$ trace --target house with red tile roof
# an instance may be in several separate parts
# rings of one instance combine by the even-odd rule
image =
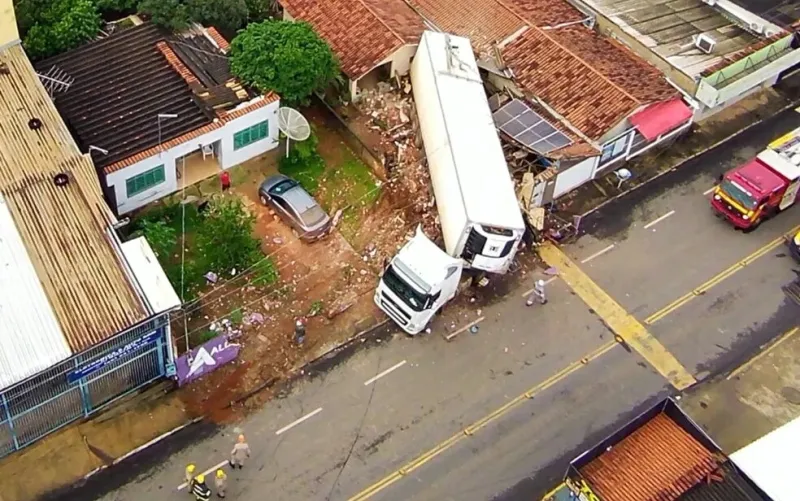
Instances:
[[[362,79],[372,77],[382,79],[408,74],[410,63],[425,27],[424,19],[403,0],[279,0],[283,10],[285,20],[297,20],[309,22],[318,34],[327,41],[338,58],[343,72],[348,77],[350,96],[357,96],[358,84]]]
[[[564,0],[406,0],[431,25],[441,30],[470,38],[488,82],[525,103],[529,113],[534,112],[570,142],[559,141],[559,147],[541,151],[524,140],[532,130],[528,127],[521,129],[512,117],[502,116],[503,120],[509,119],[508,126],[497,125],[507,138],[548,159],[557,171],[534,204],[546,203],[659,144],[666,143],[689,128],[694,110],[684,100],[679,90],[669,83],[659,70],[619,43],[593,30],[586,16]]]
[[[331,45],[341,60],[343,69],[352,82],[381,66],[390,68],[383,74],[403,73],[424,28],[469,38],[488,85],[511,95],[513,109],[519,111],[518,101],[524,103],[526,118],[533,113],[540,119],[523,123],[499,109],[495,122],[506,139],[550,162],[557,171],[534,204],[546,203],[659,144],[665,143],[688,129],[693,119],[693,109],[657,68],[637,56],[623,45],[594,31],[588,24],[586,16],[565,0],[361,0],[350,2],[339,0],[281,0],[288,18],[308,21]],[[533,128],[557,134],[555,143],[541,142],[532,148]],[[412,47],[400,60],[391,59],[401,47]]]
[[[772,501],[769,497],[732,461],[718,447],[678,406],[673,400],[668,398],[653,406],[607,438],[579,456],[570,463],[563,488],[552,492],[550,496],[557,500],[559,490],[569,490],[575,498],[603,501]]]
[[[181,34],[168,33],[150,23],[141,23],[84,45],[74,50],[37,63],[36,68],[41,80],[82,151],[92,156],[106,199],[118,215],[125,214],[206,178],[277,148],[279,133],[277,119],[279,98],[275,93],[262,94],[241,84],[231,75],[227,54],[229,43],[214,29],[196,25]]]

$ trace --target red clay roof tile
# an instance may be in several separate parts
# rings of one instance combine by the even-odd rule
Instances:
[[[587,480],[594,491],[605,501],[674,501],[719,467],[720,461],[705,447],[665,414],[659,414],[611,449],[580,469],[581,475]]]
[[[208,27],[206,30],[208,34],[214,41],[217,45],[223,52],[227,52],[230,46],[228,41],[213,27]]]
[[[525,26],[525,21],[503,4],[496,0],[409,0],[422,15],[444,31],[469,38],[474,49],[481,53],[487,53],[494,45],[503,41]]]
[[[294,19],[308,21],[322,37],[327,41],[340,60],[342,71],[352,79],[358,79],[404,45],[417,43],[424,29],[423,20],[402,0],[280,0],[283,7]]]

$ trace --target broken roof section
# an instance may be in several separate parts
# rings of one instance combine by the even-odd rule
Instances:
[[[357,80],[379,65],[396,51],[406,45],[417,45],[425,28],[423,19],[402,0],[279,0],[284,9],[293,19],[305,21],[311,24],[320,36],[327,41],[340,61],[342,71],[352,80]]]
[[[602,442],[571,462],[566,482],[576,489],[585,488],[603,501],[770,501],[767,497],[728,460],[708,436],[684,414],[674,401],[666,399],[644,413]]]
[[[517,84],[529,98],[548,110],[551,117],[563,123],[562,132],[579,136],[584,143],[596,142],[627,116],[643,106],[675,97],[678,93],[656,68],[634,55],[631,51],[614,41],[602,36],[580,23],[585,16],[563,0],[518,0],[512,3],[504,3],[498,0],[409,0],[424,17],[442,30],[470,38],[484,60],[496,57],[498,51],[504,64],[510,69]],[[565,147],[574,149],[575,145]]]
[[[91,160],[80,152],[19,43],[0,51],[0,213],[0,321],[3,331],[0,353],[0,386],[11,385],[146,319],[151,313],[136,291],[119,252],[118,243],[111,227],[115,220],[104,202]]]
[[[230,73],[226,52],[227,44],[221,46],[222,39],[215,30],[196,27],[180,35],[169,35],[152,24],[146,23],[117,33],[37,64],[40,75],[56,76],[70,85],[66,88],[44,80],[60,113],[72,131],[82,151],[87,152],[93,146],[107,150],[108,154],[93,154],[97,168],[110,166],[166,142],[211,124],[220,114],[220,110],[230,109],[257,96],[253,91],[240,85]],[[177,114],[178,118],[161,121],[159,138],[158,114]]]

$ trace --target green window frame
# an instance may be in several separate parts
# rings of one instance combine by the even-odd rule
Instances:
[[[126,180],[126,190],[128,198],[132,197],[160,184],[165,182],[165,167],[163,164],[136,175]]]
[[[269,133],[268,121],[266,120],[261,122],[235,133],[234,134],[234,150],[238,150],[256,142],[264,139],[268,137]]]

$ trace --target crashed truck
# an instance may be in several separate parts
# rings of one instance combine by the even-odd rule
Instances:
[[[412,88],[433,189],[437,204],[445,252],[420,231],[397,253],[384,271],[374,297],[376,305],[412,336],[425,329],[435,313],[456,294],[463,268],[504,275],[510,267],[525,230],[524,223],[473,51],[468,39],[437,32],[426,31],[422,37],[411,67]]]

